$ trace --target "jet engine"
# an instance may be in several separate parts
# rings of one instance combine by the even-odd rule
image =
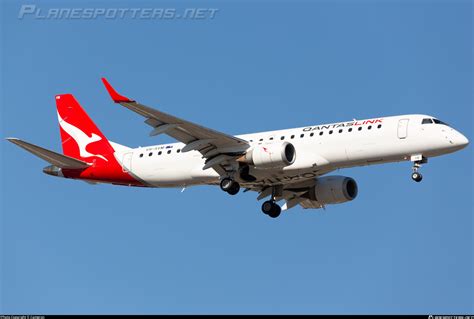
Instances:
[[[250,164],[260,169],[281,168],[290,165],[294,163],[296,157],[296,153],[295,148],[291,143],[285,142],[280,143],[271,144],[263,145],[258,145],[249,150],[240,161]]]
[[[336,204],[345,202],[350,201],[356,198],[358,192],[358,188],[357,184],[355,180],[349,177],[341,176],[327,176],[316,179],[316,184],[313,189],[309,193],[310,199],[316,201],[322,205],[331,204]]]

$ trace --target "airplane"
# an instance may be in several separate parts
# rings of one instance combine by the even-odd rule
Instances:
[[[177,143],[131,148],[108,140],[71,94],[60,94],[55,96],[62,143],[63,155],[16,138],[6,139],[50,163],[42,172],[53,176],[82,180],[92,184],[104,183],[140,187],[187,187],[197,185],[219,185],[222,190],[231,195],[236,195],[242,186],[247,191],[258,191],[258,200],[269,198],[261,206],[262,212],[273,218],[278,217],[281,213],[298,205],[306,209],[319,209],[331,204],[338,204],[354,200],[358,192],[358,185],[352,177],[327,174],[343,168],[406,161],[413,162],[411,178],[417,183],[423,179],[419,169],[430,158],[464,149],[469,143],[468,139],[458,131],[433,116],[416,114],[374,118],[239,135],[234,136],[205,127],[149,107],[118,93],[106,79],[101,79],[113,101],[145,118],[144,122],[152,128],[150,136],[165,134],[177,140]]]

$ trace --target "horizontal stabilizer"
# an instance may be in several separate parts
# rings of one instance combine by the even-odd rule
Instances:
[[[51,151],[27,142],[21,140],[17,138],[5,138],[9,141],[17,145],[31,153],[56,166],[61,168],[76,169],[81,169],[89,167],[91,165],[83,161],[67,156]]]

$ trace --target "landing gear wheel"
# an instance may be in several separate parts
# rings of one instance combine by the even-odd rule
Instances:
[[[273,201],[265,201],[262,205],[262,211],[263,213],[268,215],[271,211],[273,207],[274,204]]]
[[[269,200],[270,201],[265,201],[262,205],[262,212],[273,218],[275,218],[279,216],[281,212],[281,207],[273,201]]]
[[[232,186],[233,180],[229,178],[223,178],[220,183],[220,187],[223,191],[227,192]]]
[[[230,194],[230,195],[234,195],[238,193],[240,189],[240,187],[239,183],[235,181],[230,178],[225,178],[221,180],[220,184],[220,188],[224,191]]]
[[[235,195],[239,192],[240,188],[240,187],[239,183],[238,183],[234,181],[233,180],[233,184],[232,182],[230,189],[226,192],[231,195]]]
[[[271,211],[268,215],[269,216],[272,218],[276,218],[280,216],[281,211],[281,207],[275,203],[273,205],[273,209]]]
[[[423,178],[421,173],[415,171],[415,172],[412,173],[411,178],[416,182],[420,182],[422,179]]]

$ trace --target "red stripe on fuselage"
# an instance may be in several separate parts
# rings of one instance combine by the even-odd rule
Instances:
[[[80,179],[98,181],[106,183],[126,185],[137,186],[145,186],[142,182],[138,181],[129,174],[123,171],[121,165],[114,159],[112,160],[109,156],[109,162],[105,163],[97,163],[103,161],[99,159],[96,163],[95,159],[92,166],[82,170],[68,169],[63,169],[62,172],[65,178]]]

